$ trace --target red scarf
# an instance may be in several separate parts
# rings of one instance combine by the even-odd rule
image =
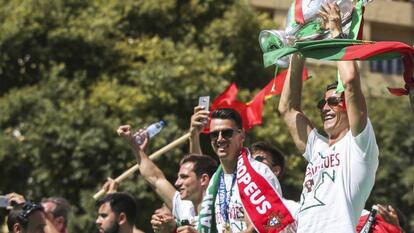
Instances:
[[[243,147],[242,154],[238,157],[237,168],[237,182],[241,200],[245,210],[256,230],[260,233],[270,232],[269,233],[279,232],[293,224],[295,221],[290,213],[283,203],[281,199],[273,186],[260,174],[251,166],[249,159],[247,155],[249,153],[247,149]]]

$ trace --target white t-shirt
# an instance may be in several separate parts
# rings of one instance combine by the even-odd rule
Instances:
[[[231,194],[228,213],[230,226],[233,233],[239,232],[245,230],[247,227],[244,218],[245,215],[244,210],[239,193],[238,189],[237,180],[231,188],[233,174],[224,174],[224,178],[226,186],[227,195]],[[277,178],[267,165],[266,165],[251,158],[249,158],[252,166],[257,172],[263,175],[276,190],[281,197],[282,195],[281,187]],[[219,199],[219,194],[217,194],[215,202],[215,217],[217,229],[217,232],[223,232],[224,226],[224,220],[220,212]]]
[[[178,191],[176,191],[173,198],[173,206],[172,213],[174,217],[176,220],[177,224],[180,224],[182,220],[188,220],[192,226],[197,226],[198,216],[196,216],[195,209],[192,202],[188,200],[182,200],[180,195]]]
[[[315,129],[309,134],[305,152],[303,156],[307,159],[309,163],[307,167],[301,197],[301,207],[298,214],[298,233],[318,232],[319,233],[346,233],[355,232],[356,227],[362,210],[375,182],[375,175],[378,165],[378,156],[379,152],[374,133],[371,123],[368,118],[366,127],[358,136],[354,137],[350,131],[340,140],[332,146],[328,146],[328,140],[319,134]]]

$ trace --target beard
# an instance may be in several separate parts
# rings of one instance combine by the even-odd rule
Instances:
[[[116,222],[113,223],[113,224],[106,229],[104,229],[104,233],[118,233],[119,231],[119,224]]]

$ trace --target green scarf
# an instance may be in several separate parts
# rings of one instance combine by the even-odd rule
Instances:
[[[215,212],[214,208],[216,196],[218,191],[218,187],[220,176],[222,172],[222,166],[220,165],[217,170],[214,174],[210,181],[205,195],[201,204],[201,208],[199,214],[197,231],[200,233],[217,233],[217,230],[215,220]]]

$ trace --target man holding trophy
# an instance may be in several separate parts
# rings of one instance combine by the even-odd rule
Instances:
[[[344,39],[349,38],[345,35],[350,35],[350,39],[355,39],[360,29],[361,17],[357,17],[362,15],[362,7],[368,3],[368,1],[362,0],[357,0],[354,8],[353,5],[352,0],[298,0],[293,2],[288,11],[285,28],[281,30],[263,30],[259,35],[259,43],[263,53],[285,48],[292,46],[297,42],[301,42],[313,40],[332,39]],[[323,5],[328,6],[328,4],[334,4],[339,12],[338,11],[337,17],[341,17],[335,22],[342,28],[342,32],[334,37],[330,31],[325,25],[327,21],[321,13],[319,12],[324,11]],[[276,65],[283,68],[287,68],[289,64],[289,56],[284,56],[273,62]]]
[[[278,108],[298,149],[302,152],[304,157],[309,163],[306,170],[301,197],[301,207],[298,214],[298,227],[297,232],[344,233],[355,232],[356,226],[362,210],[374,184],[376,171],[378,166],[378,148],[372,126],[367,114],[367,107],[361,86],[357,63],[353,61],[341,61],[337,62],[340,78],[344,86],[344,92],[336,93],[337,83],[328,85],[325,94],[317,105],[320,112],[324,130],[327,138],[318,133],[305,114],[301,111],[302,73],[305,61],[301,54],[293,54],[290,60],[290,66],[281,96]],[[330,38],[339,38],[344,37],[342,30],[340,10],[337,4],[327,3],[322,6],[319,13],[322,24],[329,28]]]

